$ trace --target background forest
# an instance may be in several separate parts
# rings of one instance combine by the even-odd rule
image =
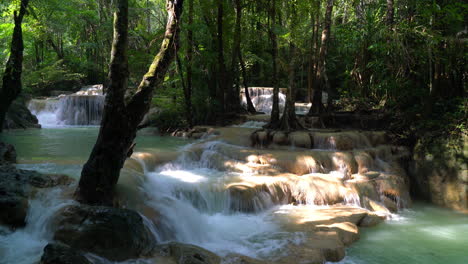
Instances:
[[[163,87],[156,92],[154,103],[164,109],[160,117],[161,126],[181,126],[210,123],[224,118],[225,113],[238,112],[236,100],[227,100],[243,86],[289,87],[293,81],[295,98],[299,103],[312,101],[314,89],[327,91],[332,106],[315,112],[346,110],[366,111],[379,109],[398,114],[401,118],[395,127],[402,133],[415,124],[413,120],[422,118],[427,121],[417,123],[425,131],[460,132],[466,128],[466,71],[468,5],[463,1],[433,0],[414,1],[410,0],[319,0],[297,1],[263,0],[227,0],[205,1],[190,0],[186,2],[180,34],[180,48],[177,52],[176,63],[172,64]],[[34,96],[49,95],[51,90],[75,90],[83,84],[106,83],[112,39],[112,19],[113,5],[111,0],[34,0],[29,4],[23,24],[25,48],[23,91]],[[136,87],[160,45],[164,31],[166,18],[165,0],[129,0],[129,87]],[[20,4],[17,0],[5,0],[0,3],[0,68],[4,67],[10,51],[9,44],[14,25],[13,13]]]

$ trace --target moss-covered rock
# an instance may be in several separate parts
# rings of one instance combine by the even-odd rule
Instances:
[[[456,141],[436,140],[426,145],[420,141],[416,146],[414,150],[414,163],[412,177],[414,184],[415,192],[435,204],[461,211],[468,212],[468,171],[467,167],[468,161],[468,136],[465,135]]]

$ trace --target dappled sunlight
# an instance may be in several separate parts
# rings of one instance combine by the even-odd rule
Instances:
[[[174,171],[163,171],[159,174],[163,175],[177,179],[184,182],[191,183],[197,183],[202,182],[207,180],[207,178],[201,175],[198,175],[193,172],[189,171],[185,171],[178,170]]]

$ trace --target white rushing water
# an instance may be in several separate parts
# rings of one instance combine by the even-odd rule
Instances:
[[[285,253],[282,249],[289,243],[300,243],[301,234],[283,232],[273,218],[273,214],[276,209],[274,206],[254,214],[252,213],[241,212],[225,187],[231,182],[238,180],[243,175],[236,173],[228,173],[195,165],[196,164],[181,157],[178,162],[161,167],[155,171],[146,173],[146,180],[141,188],[148,198],[145,203],[160,213],[159,225],[157,230],[160,241],[177,241],[197,245],[223,256],[233,252],[248,256],[264,258]]]
[[[102,85],[96,85],[92,86],[88,86],[73,94],[69,95],[62,95],[56,98],[36,99],[31,100],[28,105],[29,110],[38,118],[39,123],[44,127],[69,126],[80,126],[99,125],[102,117],[105,98],[103,94]]]
[[[57,211],[66,206],[74,203],[74,201],[68,200],[64,200],[60,197],[62,190],[58,188],[51,189],[53,190],[42,191],[38,193],[36,199],[30,200],[26,223],[26,227],[13,232],[7,231],[5,235],[0,235],[0,263],[11,264],[28,264],[37,263],[43,253],[43,249],[52,239],[51,221]]]
[[[249,87],[249,94],[252,102],[257,112],[262,112],[266,114],[271,114],[272,109],[273,105],[273,88],[257,87]],[[280,114],[283,110],[285,105],[286,99],[286,95],[280,91],[279,96],[279,102]],[[247,101],[245,96],[242,92],[242,99],[241,101],[243,106],[247,106]]]
[[[248,170],[235,172],[222,166],[227,162],[242,163],[233,158],[233,153],[250,150],[219,141],[199,142],[182,148],[182,154],[172,162],[156,165],[141,155],[131,156],[143,165],[144,173],[138,173],[126,167],[121,174],[119,185],[128,189],[135,207],[145,218],[146,224],[152,228],[154,235],[159,242],[175,241],[197,245],[223,256],[233,253],[270,260],[287,255],[290,245],[298,245],[307,239],[307,233],[286,231],[284,223],[278,218],[302,208],[316,208],[325,204],[322,191],[326,188],[343,197],[344,204],[355,206],[360,205],[359,196],[344,188],[329,183],[336,179],[341,179],[346,172],[343,156],[338,152],[328,165],[326,173],[312,173],[298,177],[258,175]],[[380,227],[382,232],[377,236],[363,235],[366,244],[349,250],[357,253],[346,258],[342,263],[389,263],[405,263],[403,257],[393,262],[392,251],[400,236],[406,236],[414,241],[403,248],[411,248],[421,241],[431,239],[460,246],[467,239],[457,237],[458,230],[467,230],[462,220],[454,219],[452,225],[442,226],[448,218],[444,212],[437,217],[441,222],[431,223],[434,213],[420,215],[409,215],[398,222],[402,229],[399,234],[393,230],[398,226],[391,222]],[[57,211],[73,202],[62,198],[62,189],[56,188],[39,192],[30,203],[26,227],[12,231],[0,229],[0,264],[30,264],[39,262],[44,246],[52,240],[51,220]],[[18,143],[19,151],[27,147],[31,160],[49,158],[48,163],[17,165],[21,168],[33,169],[46,173],[65,173],[79,177],[83,157],[88,155],[97,134],[97,128],[54,129],[34,130],[35,135],[41,135],[43,142],[31,137],[31,141],[24,135],[15,134],[22,143]],[[342,139],[325,134],[317,136],[321,154],[333,152]],[[390,164],[386,161],[391,152],[384,148],[372,158],[372,168],[383,173]],[[149,148],[151,142],[160,147],[172,139],[153,136],[144,137],[140,135],[137,146]],[[346,137],[352,137],[353,148],[370,148],[373,144],[361,135],[352,136],[345,133]],[[294,197],[294,203],[287,199],[279,198],[279,190]],[[99,263],[112,263],[95,256],[87,256]],[[369,256],[387,257],[390,261],[382,262]],[[418,249],[419,257],[426,252],[422,244]],[[31,143],[41,146],[41,151],[31,149]],[[243,192],[233,187],[246,186],[249,191]],[[126,263],[148,263],[144,260],[133,260]],[[426,263],[463,263],[459,262],[431,262],[425,257]],[[163,154],[174,149],[168,145]],[[419,226],[424,220],[428,221],[427,226]],[[326,182],[312,177],[325,177]],[[411,227],[410,232],[403,229],[407,226]],[[408,233],[417,234],[413,239]],[[72,155],[63,160],[57,158]],[[148,149],[137,149],[142,153]],[[416,217],[419,221],[408,221]],[[366,257],[359,256],[362,251]],[[88,135],[91,130],[96,134]],[[84,152],[79,154],[78,147]]]

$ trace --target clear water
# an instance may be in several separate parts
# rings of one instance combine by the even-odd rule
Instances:
[[[6,142],[14,145],[16,149],[19,166],[24,169],[33,169],[45,173],[64,173],[76,178],[78,177],[83,164],[87,159],[97,138],[99,127],[57,127],[53,128],[32,129],[24,130],[6,131],[0,135],[0,141]],[[151,129],[143,129],[137,134],[135,151],[158,153],[169,151],[175,151],[189,142],[181,138],[156,136]]]
[[[368,264],[372,263],[385,264],[393,264],[397,263],[406,264],[464,264],[468,263],[468,215],[454,212],[450,210],[440,208],[426,204],[416,204],[410,210],[406,210],[400,213],[395,219],[387,221],[373,228],[365,228],[361,229],[361,239],[350,247],[347,251],[347,257],[339,264]]]
[[[239,174],[222,172],[193,165],[181,160],[172,165],[164,166],[146,173],[141,181],[124,181],[134,191],[145,194],[145,204],[161,213],[163,226],[156,232],[159,240],[175,240],[199,245],[222,255],[232,252],[262,258],[283,254],[282,250],[287,244],[300,242],[302,234],[283,232],[273,219],[277,207],[273,207],[261,213],[249,214],[229,211],[226,206],[230,198],[223,190],[222,186],[240,177]],[[401,213],[396,218],[373,228],[361,229],[361,239],[347,250],[348,256],[340,263],[345,264],[372,264],[409,263],[440,264],[444,263],[457,264],[468,263],[468,216],[424,204],[416,204],[412,209]],[[83,163],[87,158],[96,139],[98,131],[98,127],[63,127],[37,130],[21,130],[0,134],[0,140],[15,145],[19,159],[20,167],[45,172],[64,173],[78,178]],[[10,264],[15,263],[25,264],[36,263],[42,254],[42,248],[51,240],[50,225],[50,218],[59,208],[74,202],[69,200],[61,200],[60,189],[39,195],[32,203],[28,216],[28,226],[12,233],[0,230],[0,263]],[[138,133],[136,151],[159,153],[177,150],[190,142],[176,138],[155,136],[149,129]]]

